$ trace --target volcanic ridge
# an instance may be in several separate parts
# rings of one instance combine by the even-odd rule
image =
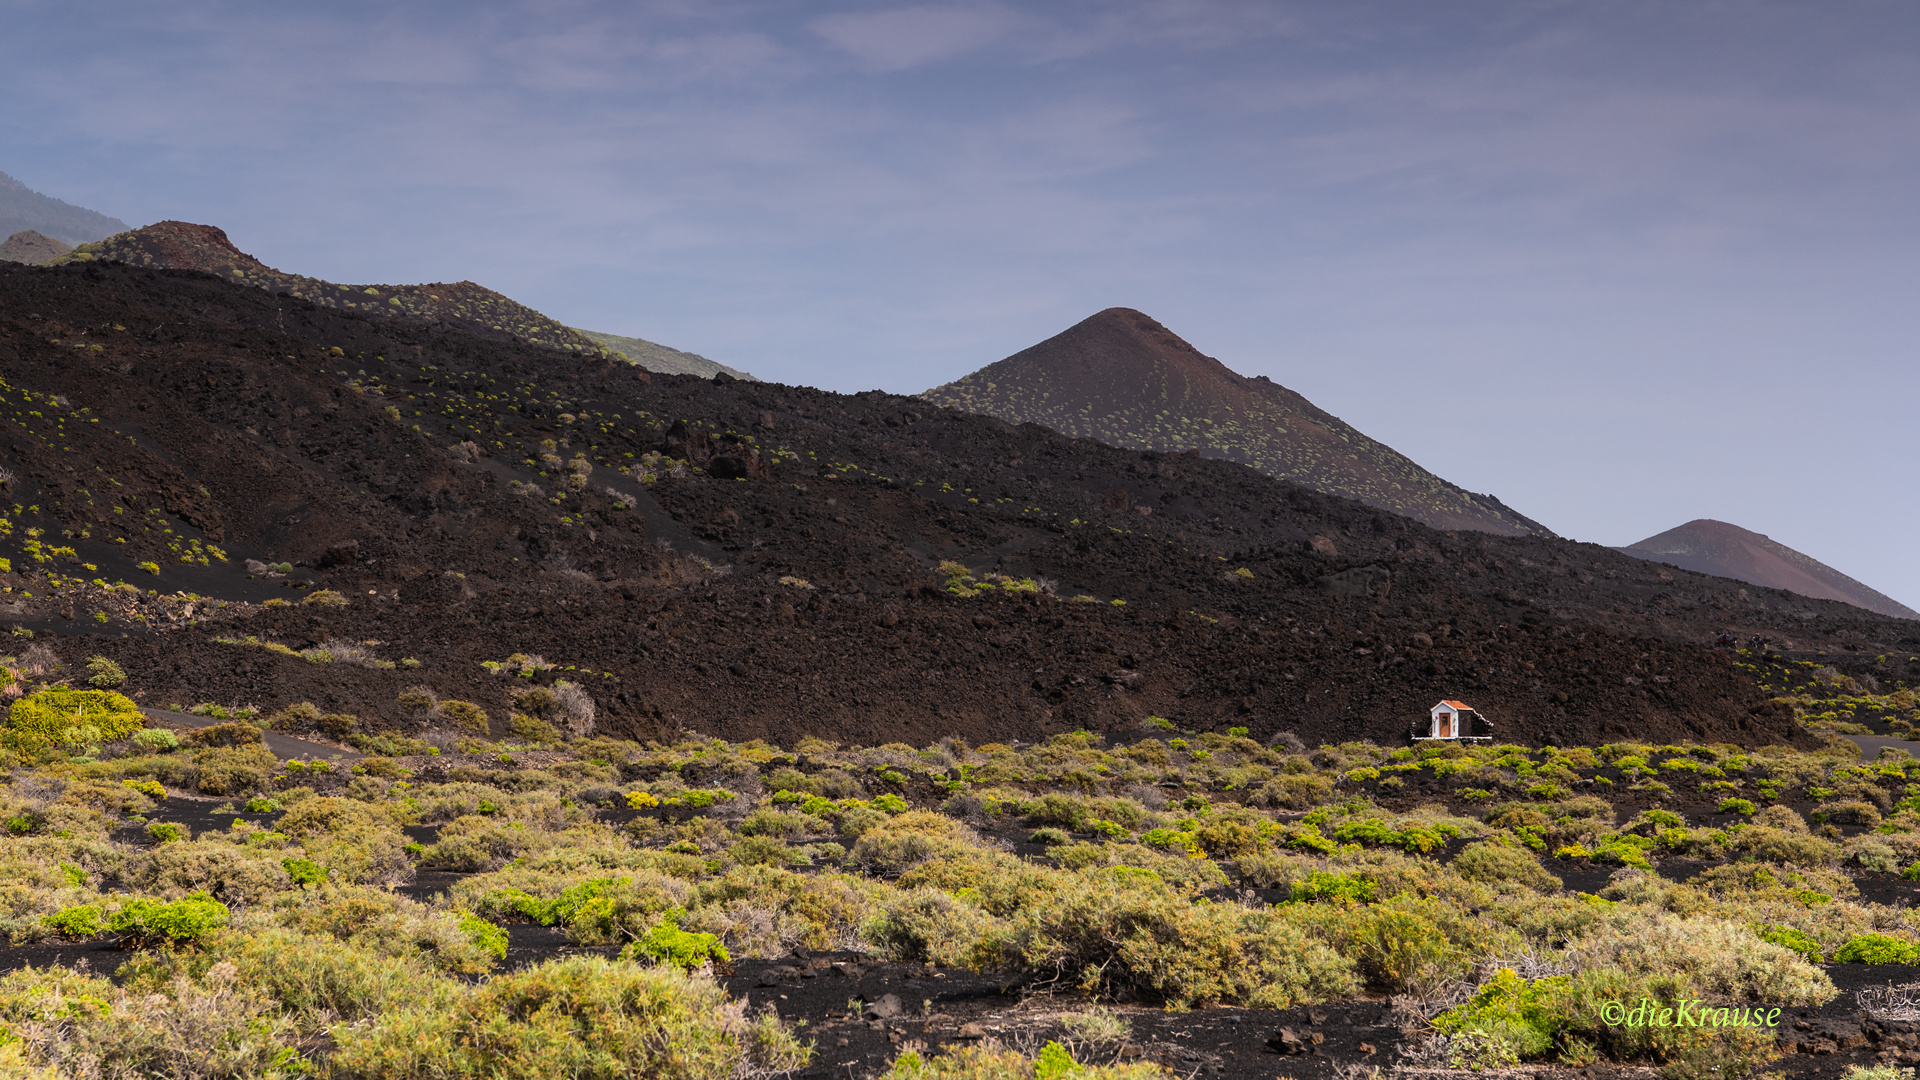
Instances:
[[[1118,447],[1174,453],[1186,451],[1249,465],[1269,475],[1410,517],[1438,529],[1464,529],[1506,535],[1553,535],[1549,529],[1509,508],[1493,496],[1472,493],[1448,482],[1321,409],[1301,395],[1262,376],[1244,377],[1197,349],[1142,312],[1118,307],[1106,309],[1052,338],[921,396],[934,403],[1015,423],[1036,423],[1067,435],[1091,438]]]
[[[52,267],[0,266],[0,464],[9,469],[4,619],[26,630],[86,636],[163,698],[278,705],[301,700],[401,732],[420,725],[399,696],[410,685],[482,705],[498,726],[513,713],[516,684],[478,662],[535,653],[585,673],[605,732],[663,738],[687,728],[732,737],[1022,741],[1071,730],[1132,731],[1150,714],[1198,727],[1394,742],[1439,697],[1463,697],[1495,721],[1502,739],[1564,745],[1616,737],[1754,742],[1806,740],[1791,715],[1709,642],[1722,633],[1765,633],[1783,651],[1877,665],[1880,678],[1909,680],[1920,627],[1854,607],[1654,565],[1608,549],[1546,537],[1446,531],[1216,459],[1118,448],[878,392],[847,396],[769,383],[654,375],[616,361],[368,314],[200,275],[95,260]],[[331,641],[368,642],[364,665],[314,664],[305,655]]]

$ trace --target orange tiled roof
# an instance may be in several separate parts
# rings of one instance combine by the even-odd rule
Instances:
[[[1471,707],[1460,701],[1448,699],[1441,702],[1442,705],[1449,706],[1457,710],[1466,711],[1473,711]]]

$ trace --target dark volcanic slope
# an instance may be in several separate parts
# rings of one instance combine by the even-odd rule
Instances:
[[[24,230],[11,235],[4,244],[0,244],[0,261],[17,262],[37,265],[50,262],[72,251],[71,246],[33,230]]]
[[[690,729],[732,737],[820,735],[859,742],[1023,739],[1080,727],[1131,733],[1151,713],[1190,727],[1395,740],[1438,697],[1465,697],[1517,740],[1571,744],[1624,736],[1761,742],[1802,736],[1708,640],[1724,629],[1766,631],[1788,648],[1889,658],[1879,676],[1906,680],[1917,627],[1842,604],[1748,587],[1557,539],[1446,532],[1213,459],[1123,450],[879,393],[843,396],[774,384],[653,375],[620,363],[345,312],[200,275],[95,263],[0,269],[0,462],[15,473],[1,551],[13,562],[0,619],[54,635],[70,659],[101,652],[123,662],[150,703],[303,701],[405,727],[394,695],[414,683],[483,704],[503,725],[513,683],[478,662],[538,652],[594,694],[603,729],[646,736]],[[1056,583],[1059,597],[1004,589],[964,598],[950,591],[939,561]],[[418,659],[413,670],[312,663],[263,646],[302,648],[333,638],[365,642],[379,660]],[[324,584],[348,603],[260,607],[257,600],[306,595],[289,582]],[[245,559],[297,564],[286,580],[249,579]],[[89,580],[129,582],[173,597],[104,593]]]
[[[1920,620],[1920,613],[1807,555],[1739,526],[1709,519],[1698,519],[1620,549],[1627,554],[1687,569],[1797,593],[1804,596],[1843,601],[1887,616]]]
[[[1244,463],[1275,477],[1405,515],[1440,529],[1466,529],[1506,535],[1552,535],[1550,531],[1489,496],[1470,493],[1444,480],[1322,410],[1297,393],[1262,377],[1247,378],[1206,356],[1148,316],[1127,308],[1110,308],[1048,340],[921,396],[934,403],[1018,423],[1035,422],[1069,435],[1093,438],[1119,447],[1175,452],[1196,449],[1206,456]]]
[[[351,312],[376,321],[391,319],[442,326],[486,337],[516,339],[551,348],[599,355],[606,349],[597,342],[505,296],[470,281],[416,285],[344,285],[277,271],[238,249],[219,228],[183,222],[165,221],[78,247],[65,261],[103,260],[159,269],[195,270],[238,283],[298,297],[322,307]]]
[[[128,226],[123,222],[36,192],[9,175],[0,172],[0,235],[9,235],[26,230],[35,230],[69,245],[76,245],[127,230]]]

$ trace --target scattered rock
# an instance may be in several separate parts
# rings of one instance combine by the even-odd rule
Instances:
[[[1265,1042],[1271,1048],[1284,1055],[1299,1055],[1309,1053],[1310,1045],[1289,1027],[1282,1027]]]

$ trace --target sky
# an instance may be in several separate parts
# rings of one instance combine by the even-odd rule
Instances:
[[[1920,453],[1915,450],[1920,310],[1920,10],[1900,0],[1502,2],[1214,0],[931,4],[766,2],[150,3],[0,0],[0,168],[42,192],[141,225],[170,218],[221,225],[241,248],[277,268],[354,284],[474,279],[573,325],[661,341],[784,383],[916,393],[1021,350],[1108,306],[1138,307],[1240,373],[1267,375],[1459,485],[1487,492],[1571,538],[1620,546],[1702,516],[1760,531],[1920,608]]]

